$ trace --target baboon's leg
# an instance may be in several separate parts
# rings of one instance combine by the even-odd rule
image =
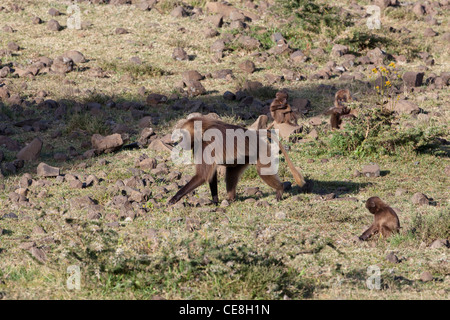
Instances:
[[[214,175],[216,169],[215,164],[211,165],[204,164],[196,164],[196,175],[184,186],[183,186],[169,202],[170,205],[174,204],[180,200],[183,196],[191,192],[204,183],[210,180]]]
[[[335,129],[339,129],[341,123],[340,118],[340,116],[336,113],[332,113],[330,119],[330,123],[332,128]]]
[[[230,201],[234,201],[236,197],[236,190],[237,184],[241,175],[248,166],[248,164],[240,164],[242,165],[237,165],[234,167],[226,167],[226,172],[225,177],[227,194],[229,202]]]
[[[213,177],[209,183],[210,188],[213,202],[216,204],[218,203],[218,190],[217,175],[217,171],[216,171],[213,176]]]
[[[381,234],[382,234],[384,238],[388,238],[392,233],[391,229],[386,226],[382,226],[381,229]]]
[[[378,227],[374,224],[373,224],[358,238],[361,240],[366,240],[373,234],[377,232],[378,232]]]
[[[276,190],[276,197],[277,201],[280,201],[282,197],[283,191],[283,185],[280,180],[277,174],[271,175],[262,175],[261,173],[261,169],[265,166],[262,166],[259,162],[256,164],[256,168],[259,175],[263,180],[265,182],[271,187]]]

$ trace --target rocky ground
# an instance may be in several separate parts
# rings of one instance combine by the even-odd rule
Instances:
[[[5,0],[0,3],[0,299],[140,298],[145,299],[447,299],[449,294],[450,274],[448,255],[450,234],[449,195],[449,131],[450,115],[449,12],[448,0],[408,2],[392,0],[327,2],[323,1],[232,1],[228,4],[202,1],[110,0],[78,1],[81,29],[76,29],[76,9],[68,13],[68,3],[48,0]],[[172,207],[165,202],[194,175],[193,167],[173,164],[170,155],[172,130],[179,120],[195,113],[246,126],[268,112],[271,101],[280,88],[288,89],[290,105],[300,116],[301,133],[287,144],[291,158],[310,182],[311,190],[305,193],[292,183],[281,202],[276,202],[273,190],[261,182],[253,167],[246,171],[238,187],[238,201],[227,203],[223,178],[219,184],[220,206],[213,205],[206,184]],[[387,239],[375,237],[365,242],[355,240],[374,220],[363,204],[370,196],[378,196],[397,211],[402,228],[400,233]],[[332,131],[324,111],[333,105],[335,91],[348,87],[354,99],[351,106],[360,114],[343,129]],[[366,283],[369,266],[378,266],[381,276],[381,288],[370,290]],[[81,268],[81,290],[68,290],[69,266]],[[380,29],[368,29],[368,5],[380,6]],[[284,181],[293,181],[286,164],[282,159],[279,173]]]

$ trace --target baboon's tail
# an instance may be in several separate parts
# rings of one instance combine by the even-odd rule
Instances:
[[[272,136],[270,131],[268,129],[268,137],[275,140],[278,144],[285,158],[289,168],[297,184],[301,187],[303,187],[306,183],[303,176],[301,174],[296,168],[290,159],[284,147],[281,143],[277,136]]]

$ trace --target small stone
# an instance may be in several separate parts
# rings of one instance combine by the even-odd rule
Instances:
[[[386,256],[386,260],[387,260],[392,263],[396,263],[395,264],[400,262],[398,258],[394,253],[395,252],[391,252]]]
[[[187,12],[186,11],[182,6],[178,6],[171,11],[170,15],[173,17],[178,18],[185,17],[187,16]]]
[[[433,276],[432,275],[429,271],[426,271],[422,273],[420,277],[420,280],[424,282],[428,282],[433,280]]]
[[[42,140],[38,137],[35,138],[35,139],[26,146],[20,150],[16,157],[20,160],[29,161],[37,160],[39,158],[43,144]]]
[[[125,34],[127,34],[130,32],[127,29],[123,28],[116,28],[115,30],[115,34],[121,35]]]
[[[411,201],[413,204],[420,205],[427,205],[429,204],[429,200],[426,195],[422,194],[424,193],[417,192],[412,196]]]
[[[406,87],[418,87],[422,85],[424,74],[423,72],[414,72],[408,71],[403,74],[403,77],[402,77]]]
[[[53,8],[50,8],[48,12],[49,15],[54,17],[55,16],[59,16],[60,14],[60,13],[57,9]]]
[[[47,22],[47,28],[51,31],[60,31],[62,28],[58,21],[57,21],[53,19],[52,19]]]
[[[365,165],[362,169],[362,174],[366,176],[367,177],[380,177],[380,169],[379,165],[375,164],[371,164],[373,165]]]
[[[247,60],[239,64],[239,68],[244,71],[251,74],[252,73],[254,72],[256,68],[254,63],[252,61],[248,60]]]
[[[37,175],[41,177],[55,177],[60,175],[60,168],[50,166],[44,163],[40,163],[37,168]]]
[[[175,48],[172,54],[172,58],[175,60],[181,61],[185,60],[189,60],[188,54],[186,52],[183,48]]]
[[[450,244],[449,240],[445,239],[438,239],[434,241],[433,242],[430,246],[430,248],[436,249],[441,248],[450,248]]]

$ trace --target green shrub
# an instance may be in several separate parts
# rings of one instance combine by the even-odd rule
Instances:
[[[406,128],[396,127],[397,123],[393,113],[385,110],[381,110],[377,108],[366,109],[360,113],[358,117],[345,124],[341,130],[334,131],[327,142],[329,148],[328,151],[333,154],[350,155],[361,157],[373,155],[395,154],[400,151],[407,152],[420,152],[432,147],[435,140],[439,137],[445,135],[446,131],[444,127],[434,126],[418,126],[411,128]]]

